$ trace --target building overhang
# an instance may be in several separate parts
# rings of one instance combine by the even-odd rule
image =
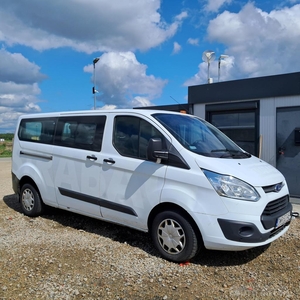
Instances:
[[[237,101],[246,100],[260,99],[274,97],[282,97],[287,96],[300,95],[300,72],[292,73],[277,75],[253,78],[220,82],[216,83],[191,86],[188,87],[188,104],[206,103],[207,104],[215,102]]]

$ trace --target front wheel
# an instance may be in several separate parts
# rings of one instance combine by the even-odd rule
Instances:
[[[185,262],[189,260],[197,254],[200,241],[199,242],[195,231],[191,223],[184,217],[177,212],[173,211],[165,211],[156,215],[153,221],[151,233],[154,245],[165,259],[176,262]]]
[[[22,210],[25,215],[32,217],[36,217],[42,214],[44,207],[44,205],[37,190],[33,185],[27,183],[22,186],[20,196],[20,201]]]

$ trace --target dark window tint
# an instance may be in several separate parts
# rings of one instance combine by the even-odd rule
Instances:
[[[157,137],[161,138],[163,141],[163,136],[158,130],[145,120],[136,117],[126,116],[120,116],[115,118],[114,128],[113,141],[114,146],[121,155],[134,157],[142,159],[147,159],[147,149],[148,143],[150,138]]]
[[[35,142],[39,143],[52,144],[55,130],[56,120],[57,119],[49,118],[45,118],[41,119],[23,119],[21,122],[19,129],[18,136],[20,140],[27,141]]]
[[[106,117],[102,116],[91,116],[87,117],[85,116],[83,117],[65,117],[59,118],[55,140],[55,144],[57,145],[96,151],[100,152],[101,148],[105,121]]]

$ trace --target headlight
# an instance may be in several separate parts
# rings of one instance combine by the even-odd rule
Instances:
[[[216,191],[220,196],[228,197],[241,200],[254,201],[258,201],[260,198],[260,196],[254,187],[243,181],[232,176],[219,174],[204,169],[202,170]]]

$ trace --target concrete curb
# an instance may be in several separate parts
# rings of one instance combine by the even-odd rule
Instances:
[[[300,199],[298,198],[291,197],[290,200],[291,203],[293,207],[293,212],[297,212],[300,213]]]
[[[292,203],[293,208],[293,212],[296,212],[300,214],[300,205],[298,204],[296,204]]]

